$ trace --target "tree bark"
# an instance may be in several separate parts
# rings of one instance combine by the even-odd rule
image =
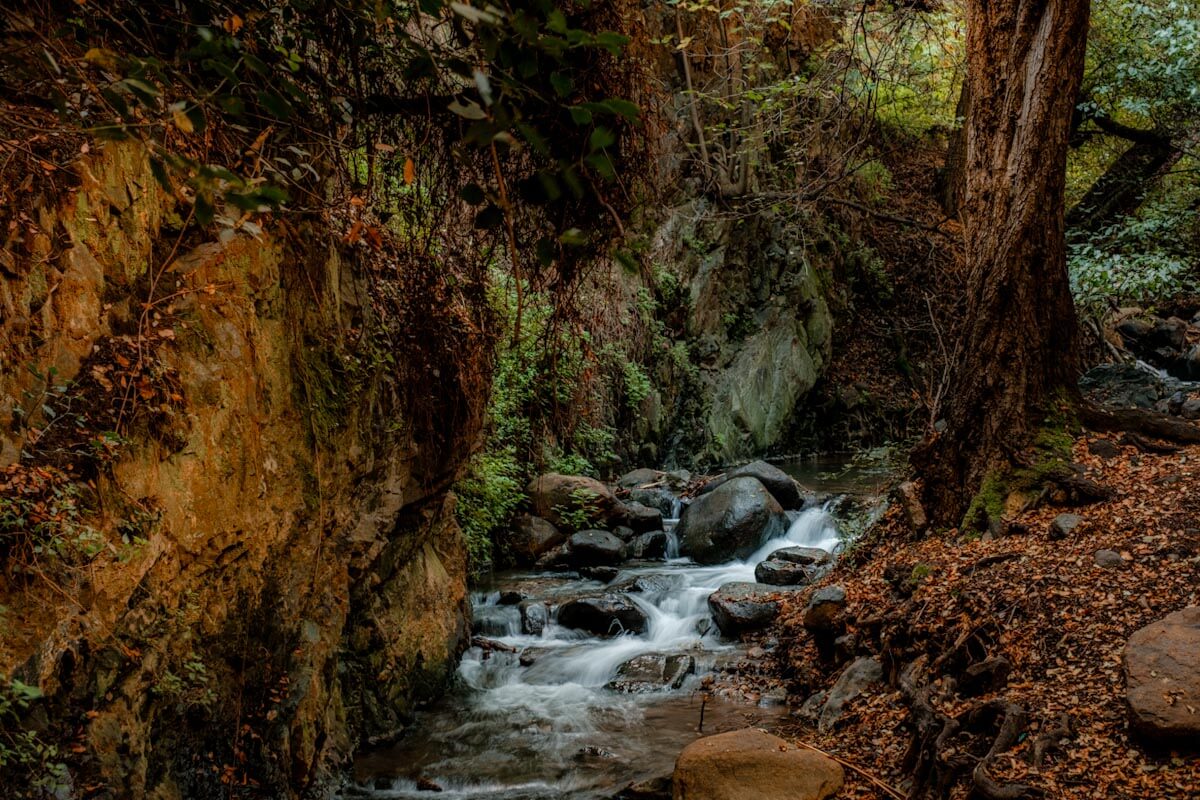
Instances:
[[[942,431],[926,442],[913,458],[925,478],[926,504],[936,525],[955,525],[988,471],[1014,463],[1053,395],[1062,388],[1075,393],[1079,367],[1077,321],[1066,270],[1064,234],[1064,192],[1066,160],[1073,107],[1080,89],[1090,0],[968,0],[968,89],[971,101],[966,122],[966,183],[963,217],[968,274],[967,316],[962,329],[964,356],[955,373]]]
[[[1146,193],[1183,155],[1167,137],[1152,136],[1133,142],[1094,183],[1080,200],[1066,215],[1067,228],[1079,232],[1095,233],[1135,213],[1141,204]]]
[[[965,190],[966,144],[966,121],[970,106],[969,81],[964,81],[956,108],[956,117],[962,121],[952,132],[948,143],[945,163],[938,177],[938,187],[939,200],[946,214],[950,217],[957,217],[960,211]]]

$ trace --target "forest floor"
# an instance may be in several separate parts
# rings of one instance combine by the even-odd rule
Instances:
[[[1128,737],[1122,653],[1130,634],[1180,608],[1200,603],[1200,446],[1157,454],[1087,436],[1074,444],[1074,458],[1092,478],[1114,490],[1110,500],[1076,508],[1044,506],[1016,514],[1009,536],[961,537],[955,530],[914,539],[900,510],[894,507],[857,553],[850,553],[821,584],[840,584],[847,592],[846,618],[863,654],[879,653],[881,640],[906,639],[905,658],[922,652],[962,663],[1003,655],[1013,665],[1007,685],[996,693],[938,709],[952,717],[968,704],[999,697],[1022,706],[1029,716],[1029,732],[990,765],[994,779],[1026,782],[1051,798],[1200,798],[1200,758],[1195,753],[1149,752]],[[902,664],[883,653],[885,679],[848,704],[838,725],[824,734],[798,720],[784,732],[848,763],[845,798],[907,797],[911,772],[904,758],[914,737],[910,707],[896,680]],[[801,621],[808,592],[785,603],[774,667],[788,685],[793,708],[812,692],[831,685],[841,669],[822,658]],[[1066,713],[1073,733],[1049,753],[1039,772],[1028,758],[1037,735]],[[1052,539],[1050,521],[1063,512],[1077,513],[1083,520],[1066,538]],[[1102,549],[1120,553],[1120,566],[1098,566],[1095,554]],[[950,794],[965,798],[971,789],[968,770]]]

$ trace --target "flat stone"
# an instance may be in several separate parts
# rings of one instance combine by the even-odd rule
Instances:
[[[662,478],[662,473],[656,470],[648,468],[637,468],[621,476],[617,481],[617,486],[623,488],[629,489],[658,481]]]
[[[1124,652],[1124,660],[1130,727],[1135,734],[1155,744],[1193,749],[1200,745],[1200,607],[1189,607],[1173,613],[1161,620],[1139,629],[1129,639]]]
[[[1096,565],[1106,569],[1113,569],[1120,568],[1125,566],[1125,562],[1119,553],[1111,550],[1103,549],[1096,552],[1094,558]]]
[[[1050,524],[1049,535],[1052,540],[1059,540],[1067,538],[1083,521],[1081,516],[1074,514],[1060,514],[1054,518]]]
[[[708,597],[708,605],[715,621],[722,634],[732,637],[744,632],[765,628],[773,622],[780,609],[779,602],[769,596],[779,590],[777,588],[749,582],[731,582],[723,585]]]
[[[769,554],[768,559],[773,560],[779,560],[802,565],[824,565],[832,562],[832,555],[823,549],[798,546],[793,546],[775,550]]]
[[[818,725],[819,730],[824,733],[830,731],[841,717],[846,705],[861,694],[871,684],[882,680],[883,670],[879,661],[874,658],[861,658],[848,665],[830,689],[826,700],[821,710]]]
[[[828,800],[839,792],[844,782],[844,771],[834,760],[812,750],[797,748],[780,738],[756,729],[747,729],[701,738],[688,745],[678,757],[673,776],[673,797],[677,800]]]
[[[569,563],[574,567],[597,566],[610,566],[618,564],[625,559],[625,550],[623,542],[610,532],[598,530],[585,530],[573,534],[566,543]]]
[[[618,568],[610,566],[593,566],[591,567],[579,567],[579,573],[582,578],[599,581],[603,583],[610,583],[618,576],[619,572]]]
[[[755,566],[755,578],[759,583],[780,586],[794,586],[805,585],[812,582],[821,572],[815,567],[773,558],[769,558]]]
[[[695,662],[692,656],[684,654],[665,655],[661,654],[643,654],[623,663],[617,670],[617,676],[605,686],[611,690],[629,693],[637,693],[680,688],[687,676],[695,671]]]

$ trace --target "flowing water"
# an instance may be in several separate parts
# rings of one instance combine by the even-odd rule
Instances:
[[[700,566],[678,557],[627,565],[608,587],[571,574],[513,572],[497,576],[493,585],[472,597],[477,614],[491,618],[498,648],[470,648],[459,667],[457,687],[446,698],[418,715],[399,744],[364,757],[355,765],[357,782],[346,795],[382,798],[431,797],[419,782],[430,781],[444,790],[438,797],[519,800],[609,797],[628,782],[668,774],[681,747],[698,736],[701,708],[699,681],[723,660],[744,656],[737,644],[721,638],[710,618],[706,598],[727,581],[754,581],[754,567],[776,548],[798,545],[836,551],[841,545],[835,522],[824,506],[801,511],[785,535],[768,542],[749,558],[717,566]],[[640,590],[627,593],[649,618],[646,633],[601,638],[554,623],[554,606],[574,597],[610,590],[637,579]],[[607,687],[622,663],[642,654],[688,654],[697,666],[680,688],[628,694]],[[783,709],[709,701],[705,703],[705,733],[756,724],[770,726]],[[523,634],[517,605],[500,606],[502,592],[514,591],[551,607],[549,622],[539,636]]]

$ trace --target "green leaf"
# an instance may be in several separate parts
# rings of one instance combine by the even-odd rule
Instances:
[[[579,228],[571,228],[561,233],[557,240],[562,244],[569,246],[581,246],[587,243],[587,237]]]
[[[617,140],[615,134],[607,128],[602,126],[597,126],[591,133],[589,137],[589,149],[593,152],[612,146]]]

